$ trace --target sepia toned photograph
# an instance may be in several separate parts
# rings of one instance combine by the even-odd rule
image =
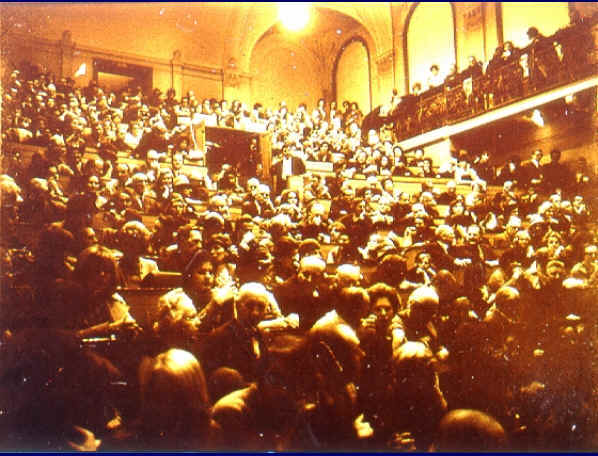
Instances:
[[[598,2],[114,2],[0,3],[0,452],[267,452],[598,452]]]

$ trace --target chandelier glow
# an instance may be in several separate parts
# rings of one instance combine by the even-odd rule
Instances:
[[[279,11],[279,18],[286,29],[293,31],[297,31],[303,29],[308,23],[310,16],[310,3],[278,3]]]

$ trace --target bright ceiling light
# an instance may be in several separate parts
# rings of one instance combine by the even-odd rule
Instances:
[[[298,3],[290,2],[288,3],[279,3],[279,18],[284,27],[292,31],[297,31],[303,29],[308,23],[310,16],[310,3]]]

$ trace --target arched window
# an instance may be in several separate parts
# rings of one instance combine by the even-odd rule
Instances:
[[[408,81],[410,90],[415,82],[420,82],[425,90],[431,64],[437,64],[441,74],[446,75],[451,67],[456,61],[456,53],[453,10],[450,2],[442,3],[421,3],[416,6],[408,20],[407,32]]]
[[[353,40],[346,44],[343,48],[337,62],[335,78],[336,88],[336,100],[339,107],[344,100],[356,101],[364,114],[367,114],[371,109],[370,84],[369,58],[367,49],[362,41],[358,40]]]
[[[529,27],[534,26],[545,36],[550,36],[560,28],[569,25],[569,10],[567,2],[542,3],[534,2],[502,2],[502,10],[503,36],[505,41],[511,41],[518,47],[524,47],[530,43],[526,33]]]

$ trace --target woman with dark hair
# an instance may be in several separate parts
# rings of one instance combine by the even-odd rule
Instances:
[[[403,280],[407,270],[407,264],[405,259],[400,255],[391,253],[384,255],[380,262],[377,264],[376,268],[371,277],[371,283],[384,283],[392,287],[397,287]]]
[[[388,386],[392,383],[391,366],[393,348],[403,342],[404,338],[403,332],[393,324],[393,319],[401,307],[401,300],[395,288],[383,283],[376,283],[369,288],[370,304],[369,315],[361,320],[361,324],[357,331],[360,341],[360,346],[365,354],[360,380],[360,399],[366,420],[371,421],[375,428],[374,441],[379,445],[384,445],[389,436],[385,431],[384,413],[388,403],[392,400],[392,393]]]
[[[277,199],[278,201],[276,209],[276,213],[286,213],[290,217],[292,221],[296,223],[300,221],[302,214],[303,208],[301,200],[298,192],[294,190],[290,189],[285,189]]]
[[[95,245],[85,249],[79,256],[71,281],[57,280],[54,289],[47,300],[43,311],[47,327],[75,331],[76,336],[82,338],[98,337],[118,333],[125,336],[133,336],[139,328],[129,312],[129,307],[125,301],[116,291],[122,281],[122,277],[112,250],[100,245]]]

